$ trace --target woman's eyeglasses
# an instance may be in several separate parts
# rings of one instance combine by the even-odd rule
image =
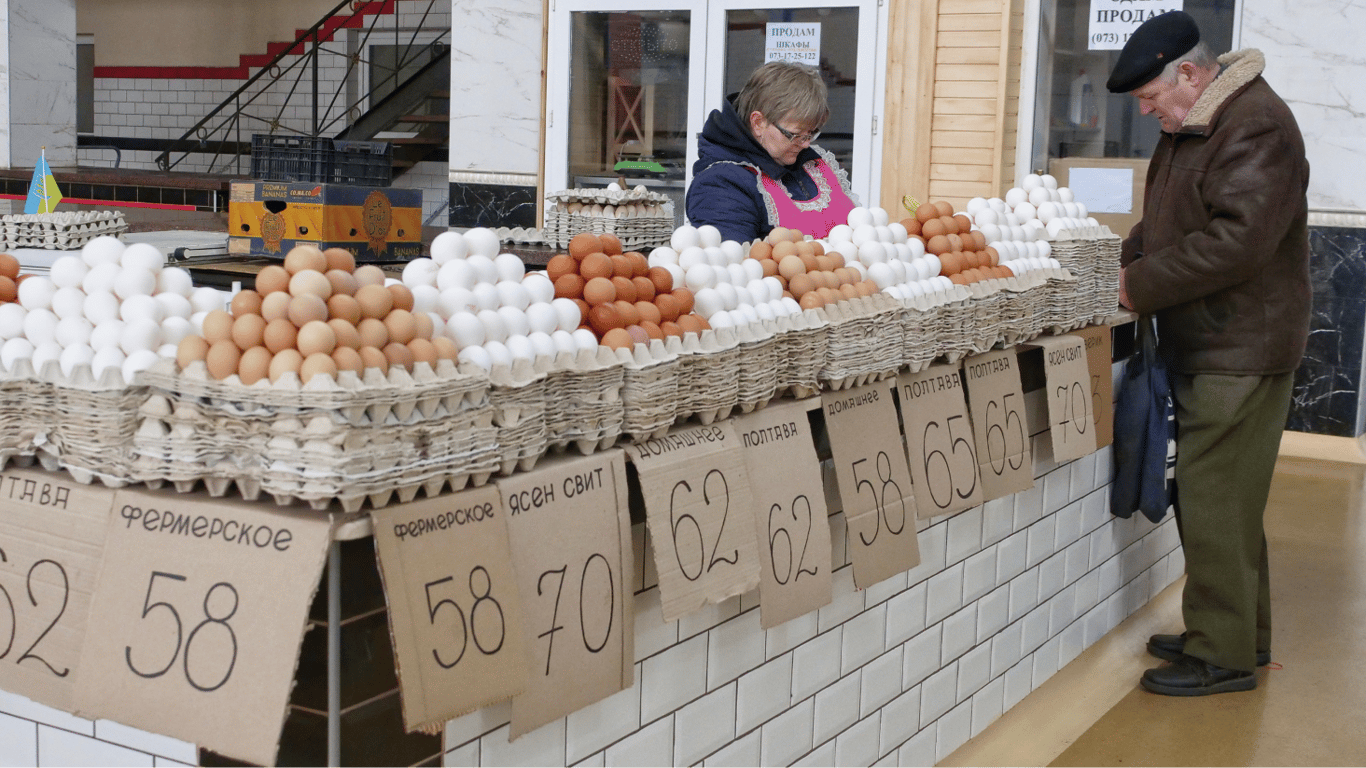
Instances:
[[[771,123],[789,142],[810,144],[821,135],[821,131],[814,131],[809,133],[799,134],[795,134],[785,129],[776,123]]]

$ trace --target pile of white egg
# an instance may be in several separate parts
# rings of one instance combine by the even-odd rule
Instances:
[[[58,361],[63,376],[70,377],[79,365],[88,365],[97,380],[110,368],[119,368],[125,382],[131,382],[134,374],[153,365],[160,357],[175,358],[177,345],[187,335],[202,333],[203,318],[212,310],[226,307],[227,294],[209,287],[193,288],[190,274],[182,268],[165,266],[165,257],[156,247],[143,243],[126,244],[112,236],[100,236],[86,243],[78,254],[56,258],[47,276],[33,276],[20,283],[18,302],[0,305],[0,364],[10,371],[19,359],[28,359],[36,372],[50,361]]]
[[[880,290],[901,300],[920,295],[943,296],[954,287],[949,278],[941,275],[941,265],[938,257],[925,251],[925,244],[919,237],[911,236],[901,222],[890,221],[888,211],[879,207],[855,207],[848,215],[846,224],[834,226],[825,240],[827,250],[836,250],[845,257],[847,266],[858,269],[864,277],[873,280]]]
[[[737,241],[723,240],[719,230],[711,225],[683,225],[673,232],[670,245],[654,248],[647,258],[648,265],[668,269],[676,284],[687,288],[695,294],[693,310],[715,328],[735,327],[802,313],[801,308],[793,298],[783,296],[783,284],[773,276],[766,277],[758,260],[748,258],[744,246]]]
[[[515,359],[531,359],[598,347],[598,341],[591,331],[580,327],[583,321],[579,307],[571,299],[555,298],[554,285],[543,271],[527,272],[521,258],[511,253],[501,253],[498,235],[486,228],[473,228],[463,232],[447,231],[437,236],[431,244],[430,257],[415,259],[406,264],[401,281],[414,293],[414,310],[432,313],[436,330],[454,342],[459,350],[458,359],[489,371],[495,364],[511,365]]]

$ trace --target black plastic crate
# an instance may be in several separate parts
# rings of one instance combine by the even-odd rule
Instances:
[[[338,183],[359,186],[389,186],[392,174],[391,145],[387,142],[349,141],[335,141],[329,137],[313,137],[289,135],[254,134],[251,163],[252,179],[286,182]]]

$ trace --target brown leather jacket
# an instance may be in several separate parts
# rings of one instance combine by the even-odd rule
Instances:
[[[1297,369],[1307,342],[1310,312],[1306,189],[1310,175],[1303,140],[1291,111],[1260,75],[1265,61],[1259,51],[1248,49],[1219,57],[1225,68],[1192,108],[1179,131],[1162,135],[1148,169],[1143,218],[1133,229],[1122,247],[1127,292],[1137,312],[1158,315],[1159,347],[1171,372],[1259,375],[1289,372]]]

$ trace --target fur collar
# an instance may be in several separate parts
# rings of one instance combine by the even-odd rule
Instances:
[[[1234,94],[1261,75],[1265,66],[1264,55],[1257,49],[1249,48],[1223,54],[1217,61],[1224,66],[1223,70],[1207,88],[1192,107],[1182,125],[1183,129],[1206,126],[1212,122],[1220,107]]]

